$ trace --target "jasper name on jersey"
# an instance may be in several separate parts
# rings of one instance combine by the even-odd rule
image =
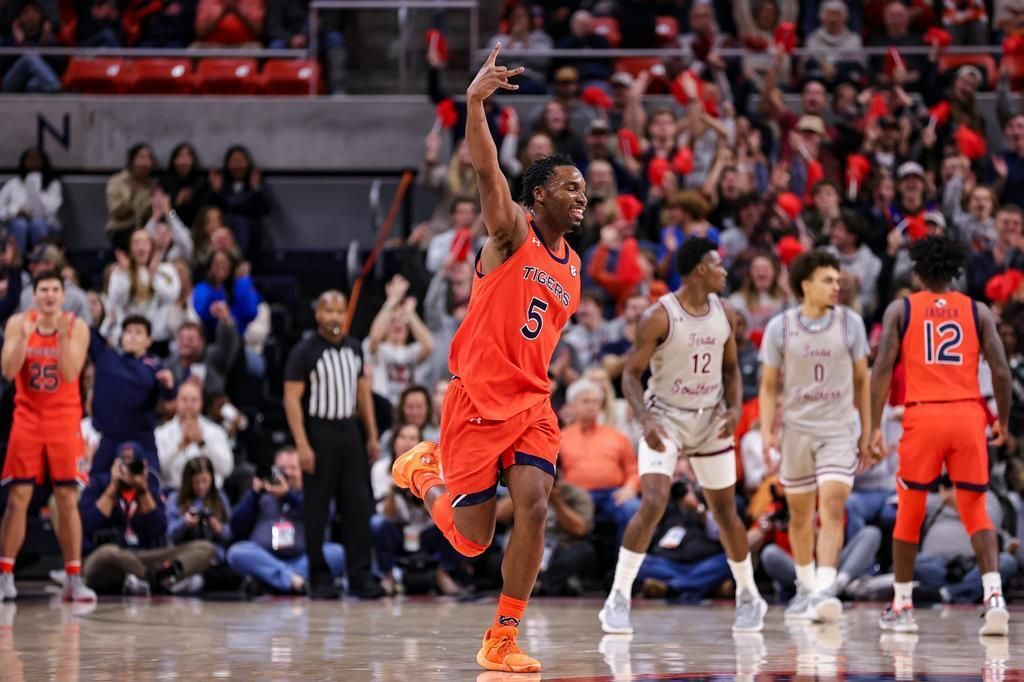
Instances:
[[[568,308],[571,302],[571,296],[557,280],[546,272],[534,266],[524,266],[524,280],[534,281],[550,290],[561,303],[563,307]]]

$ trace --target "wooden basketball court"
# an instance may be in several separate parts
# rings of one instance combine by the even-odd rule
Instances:
[[[789,680],[793,679],[1024,680],[1023,612],[1014,611],[1009,640],[981,641],[976,634],[980,621],[975,608],[926,609],[919,613],[919,635],[881,634],[876,625],[877,609],[873,604],[847,610],[840,626],[786,626],[780,607],[771,608],[763,635],[731,635],[732,608],[726,604],[686,607],[639,601],[634,608],[635,636],[602,636],[596,617],[601,601],[593,599],[532,600],[525,620],[523,646],[546,665],[543,675],[513,675],[483,672],[473,662],[481,635],[493,614],[494,600],[467,603],[438,599],[391,599],[378,602],[314,602],[304,599],[272,598],[249,602],[223,602],[176,598],[108,598],[93,606],[60,604],[54,595],[29,587],[24,599],[0,605],[0,681],[43,680],[320,680],[422,682],[461,680],[662,680],[685,679]]]

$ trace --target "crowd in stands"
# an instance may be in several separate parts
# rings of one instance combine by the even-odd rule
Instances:
[[[525,58],[524,90],[549,96],[534,111],[517,114],[512,94],[488,103],[489,122],[513,194],[529,162],[554,152],[570,155],[586,176],[589,205],[582,230],[568,237],[583,259],[584,295],[548,369],[563,434],[557,482],[552,491],[539,593],[563,595],[605,591],[623,527],[639,506],[636,449],[640,433],[618,385],[641,313],[659,296],[680,285],[675,253],[693,235],[716,240],[729,273],[728,298],[738,312],[736,334],[746,404],[735,436],[740,514],[747,522],[759,579],[784,600],[795,587],[777,453],[763,456],[757,411],[758,349],[768,319],[795,304],[786,267],[808,248],[829,248],[843,263],[842,302],[863,316],[874,353],[884,307],[913,290],[908,245],[928,234],[944,233],[961,240],[971,255],[959,287],[992,306],[1014,376],[1013,409],[1008,443],[990,452],[989,512],[1000,533],[1000,567],[1012,598],[1022,564],[1024,385],[1024,114],[1014,106],[1007,59],[994,80],[973,64],[944,71],[939,37],[927,29],[942,28],[960,45],[993,42],[1024,27],[1024,4],[947,3],[937,11],[925,3],[762,0],[749,6],[702,0],[688,3],[614,2],[509,3],[502,44],[523,47],[602,47],[593,16],[617,12],[622,47],[653,44],[654,17],[674,13],[692,61],[629,73],[603,61]],[[335,578],[347,572],[353,548],[338,545],[350,520],[336,503],[325,537],[308,537],[303,526],[304,442],[258,458],[245,435],[252,428],[251,387],[282,381],[268,366],[263,344],[275,333],[269,308],[253,278],[267,206],[262,176],[247,149],[231,147],[218,170],[203,167],[199,151],[183,143],[162,166],[150,146],[139,144],[107,185],[108,235],[116,256],[98,281],[83,282],[63,258],[59,225],[60,179],[39,149],[25,151],[16,176],[0,189],[0,218],[6,225],[0,319],[28,305],[28,272],[57,268],[65,277],[68,305],[94,330],[86,390],[87,484],[80,498],[88,550],[84,573],[99,590],[139,593],[223,588],[294,593],[310,591],[306,548],[315,541]],[[369,519],[374,571],[385,592],[460,594],[498,586],[504,532],[488,552],[470,561],[453,551],[415,500],[391,484],[390,461],[420,439],[436,439],[448,376],[446,350],[465,313],[474,281],[474,257],[485,235],[460,107],[445,98],[442,54],[433,46],[426,57],[439,120],[427,136],[418,181],[438,195],[433,217],[389,245],[373,277],[384,298],[363,339],[345,341],[373,395],[375,419],[359,414],[367,437],[374,513]],[[700,489],[685,461],[681,465],[636,587],[646,595],[687,601],[729,594],[728,565]],[[895,516],[896,452],[893,448],[880,464],[858,475],[844,515],[846,542],[836,588],[847,598],[882,598],[891,585],[889,545]],[[981,598],[981,581],[948,484],[932,492],[917,573],[923,600],[971,603]],[[927,51],[865,65],[863,55],[791,59],[777,28],[790,23],[810,47],[925,46]],[[899,442],[903,398],[899,370],[884,418],[889,444]],[[986,124],[975,93],[984,86],[996,88],[998,125]],[[759,45],[742,57],[720,57],[718,47]],[[500,532],[512,524],[506,496],[498,497]],[[652,107],[644,95],[670,92],[671,104]],[[991,382],[983,365],[980,385],[991,400]],[[789,90],[800,94],[795,111],[782,98]]]

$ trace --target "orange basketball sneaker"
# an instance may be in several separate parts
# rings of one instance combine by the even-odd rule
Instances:
[[[414,476],[419,472],[427,472],[440,476],[440,461],[437,444],[429,441],[423,441],[395,459],[392,469],[393,482],[399,487],[409,489],[413,494],[422,499],[422,492],[415,483]]]
[[[537,660],[522,652],[516,643],[518,628],[511,626],[496,626],[486,632],[481,648],[477,655],[477,663],[487,670],[516,673],[533,673],[541,671],[541,663]]]

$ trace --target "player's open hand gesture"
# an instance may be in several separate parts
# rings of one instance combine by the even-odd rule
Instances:
[[[496,60],[501,44],[497,42],[487,59],[467,89],[467,99],[481,101],[491,96],[496,90],[501,89],[513,91],[518,90],[519,86],[508,81],[511,77],[519,75],[524,71],[523,67],[511,69],[496,65]]]
[[[37,312],[33,309],[29,309],[22,317],[22,330],[23,338],[26,339],[30,338],[37,328]]]

